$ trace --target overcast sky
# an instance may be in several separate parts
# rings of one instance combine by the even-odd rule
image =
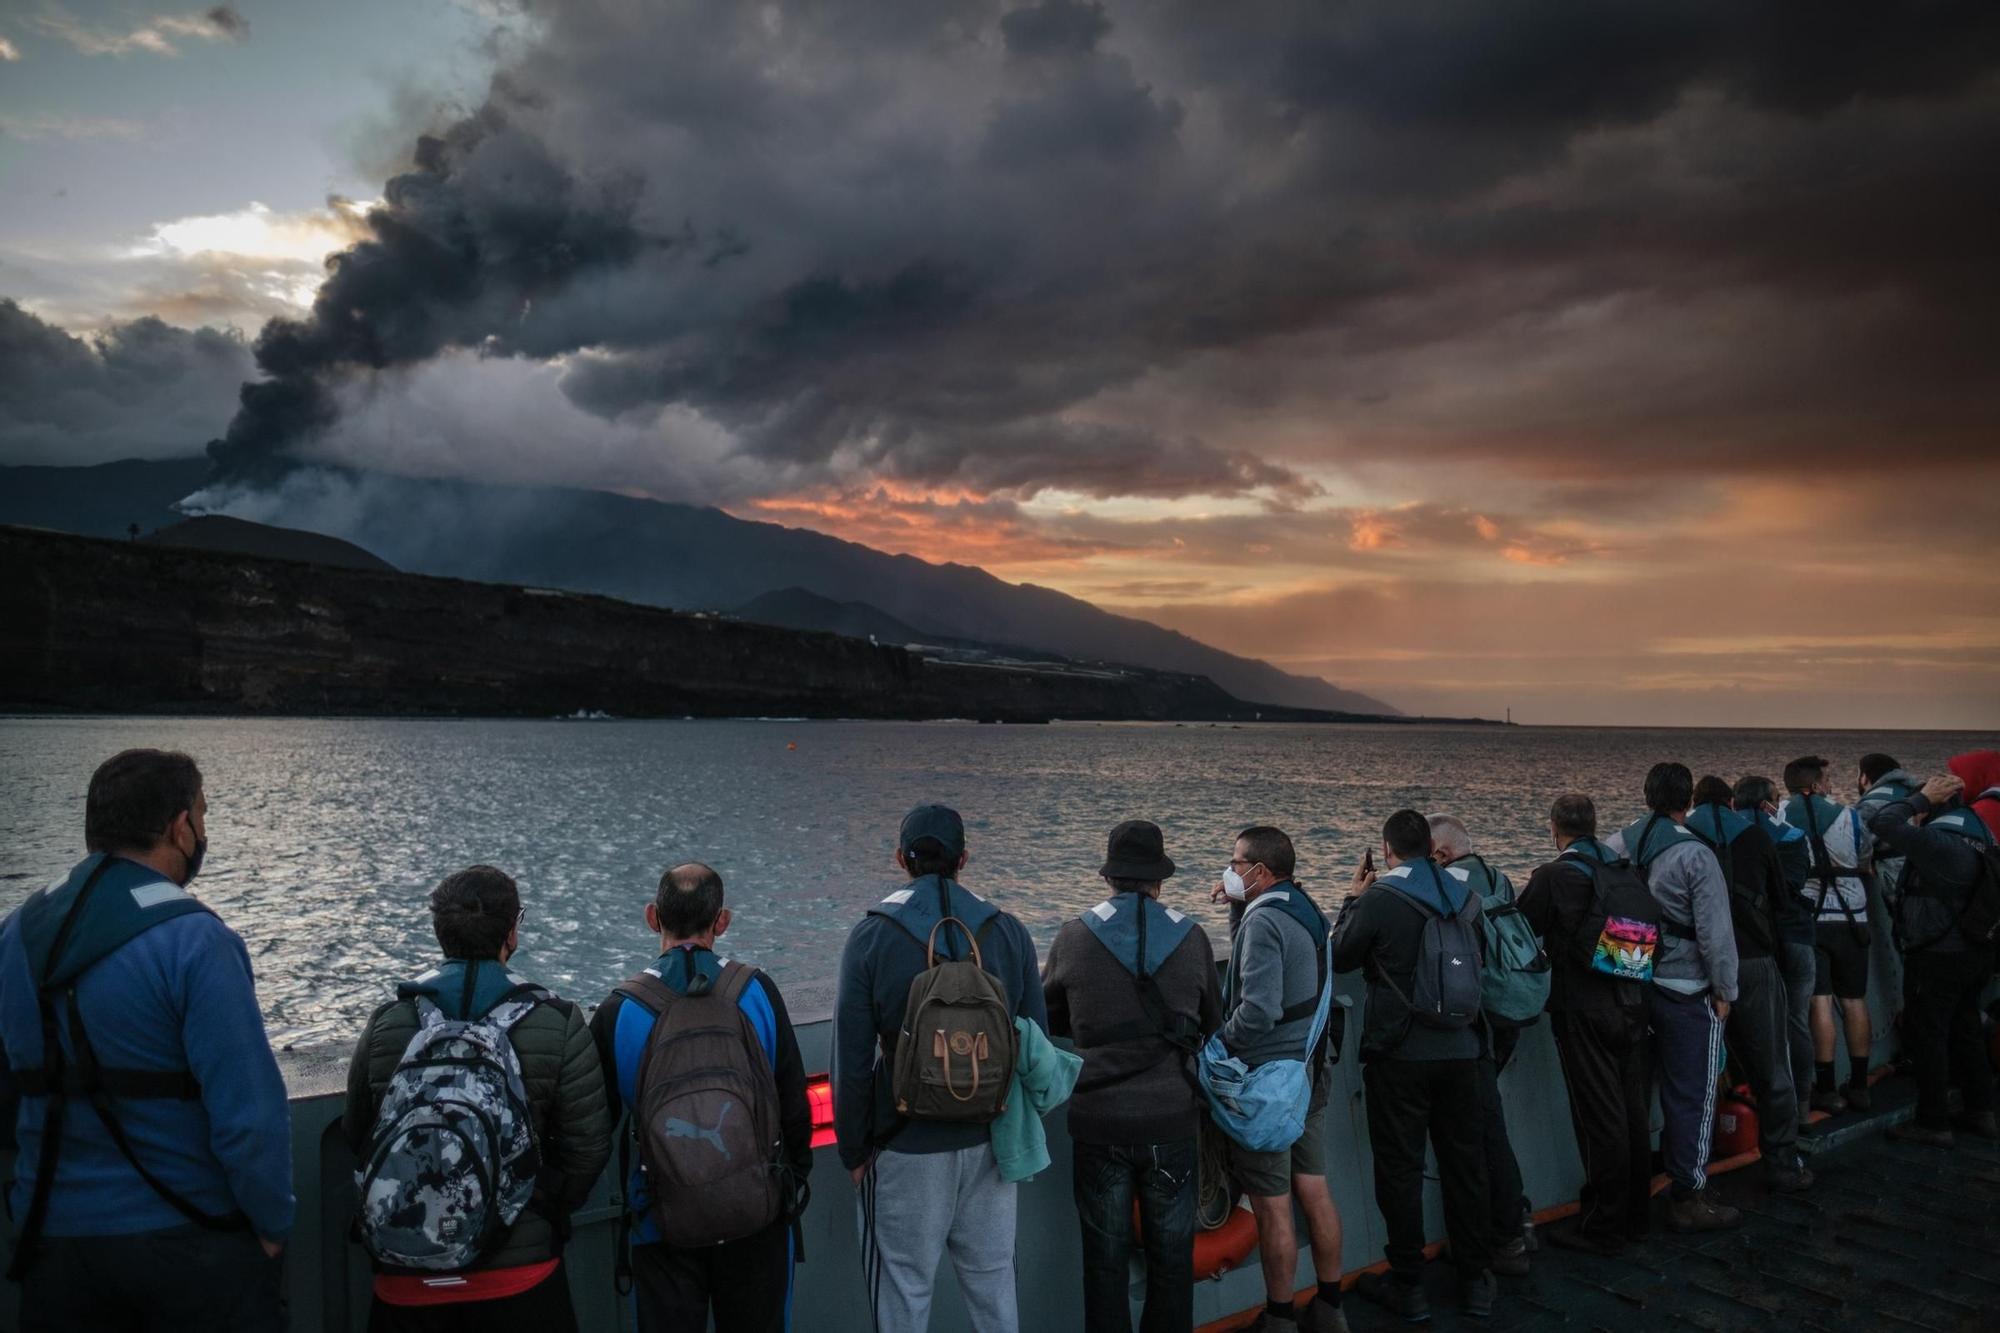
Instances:
[[[0,373],[0,462],[60,462],[215,452],[243,488],[313,462],[607,488],[701,503],[1053,586],[1419,709],[1555,722],[1994,727],[2000,713],[2000,4],[1753,6],[1730,0],[1292,3],[657,3],[652,0],[382,0],[189,8],[25,0],[0,16]]]

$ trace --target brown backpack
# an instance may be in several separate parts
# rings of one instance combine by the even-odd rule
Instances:
[[[926,967],[912,982],[893,1064],[892,1087],[897,1113],[918,1120],[991,1122],[1004,1112],[1016,1062],[1017,1035],[1005,993],[998,979],[984,969],[977,938],[960,918],[940,918],[925,941]],[[972,945],[970,961],[937,958],[937,932],[948,924],[957,926]]]
[[[679,994],[648,970],[620,985],[618,991],[657,1014],[638,1064],[633,1118],[650,1194],[649,1211],[665,1243],[682,1248],[717,1244],[755,1234],[779,1219],[784,1203],[782,1136],[773,1068],[739,1000],[754,973],[750,966],[727,961],[711,990],[701,994]]]

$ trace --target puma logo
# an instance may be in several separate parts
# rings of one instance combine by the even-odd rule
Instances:
[[[732,1156],[722,1141],[721,1129],[733,1102],[725,1102],[713,1127],[702,1127],[693,1122],[675,1117],[666,1118],[663,1123],[665,1137],[697,1139],[708,1142],[727,1159]]]

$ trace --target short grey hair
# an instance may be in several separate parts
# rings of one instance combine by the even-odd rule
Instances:
[[[1439,813],[1426,816],[1431,830],[1434,846],[1448,852],[1455,858],[1473,853],[1474,847],[1470,834],[1463,822],[1453,815]]]

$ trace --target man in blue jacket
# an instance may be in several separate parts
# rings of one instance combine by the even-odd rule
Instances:
[[[675,1248],[662,1240],[650,1209],[650,1184],[641,1169],[630,1171],[625,1182],[629,1215],[636,1220],[630,1253],[639,1333],[706,1327],[712,1314],[717,1333],[780,1333],[790,1325],[797,1217],[783,1216],[761,1233],[701,1248]],[[715,953],[715,944],[730,926],[722,878],[706,864],[690,863],[668,870],[645,914],[646,926],[659,934],[659,958],[645,971],[682,997],[716,985],[729,961]],[[799,1193],[812,1167],[812,1122],[802,1058],[784,1000],[770,977],[757,969],[736,1000],[774,1074],[784,1159]],[[659,1013],[620,989],[598,1008],[592,1022],[611,1105],[633,1115],[640,1104],[638,1071]]]
[[[91,855],[0,924],[0,1085],[20,1148],[9,1207],[21,1230],[11,1273],[22,1280],[22,1329],[274,1330],[281,1327],[280,1254],[294,1217],[287,1096],[264,1032],[248,953],[241,939],[186,891],[206,852],[206,804],[199,769],[185,754],[128,749],[98,767],[86,795],[85,844]]]
[[[1011,1018],[1028,1018],[1046,1033],[1048,1021],[1035,946],[1022,924],[955,881],[966,862],[964,825],[956,812],[941,805],[918,806],[903,820],[895,856],[911,882],[876,905],[851,931],[842,955],[833,1036],[834,1116],[839,1153],[858,1190],[862,1253],[874,1327],[881,1333],[920,1333],[928,1327],[934,1277],[948,1248],[974,1333],[1012,1333],[1019,1325],[1014,1275],[1016,1185],[1002,1179],[985,1124],[899,1117],[891,1091],[894,1060],[911,986],[927,965],[925,942],[941,916],[955,916],[977,935],[982,965],[1004,988]],[[936,933],[939,957],[969,958],[963,937],[951,927]]]

